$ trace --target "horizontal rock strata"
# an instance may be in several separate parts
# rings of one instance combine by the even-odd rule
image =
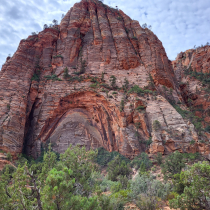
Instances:
[[[160,152],[164,154],[168,154],[176,150],[183,152],[200,152],[207,156],[210,152],[208,145],[199,142],[199,137],[193,124],[185,120],[170,103],[184,103],[183,88],[179,86],[180,77],[175,76],[171,61],[169,61],[161,42],[153,32],[148,29],[143,29],[137,21],[133,20],[121,11],[111,8],[96,0],[82,0],[70,9],[62,20],[60,25],[45,29],[37,35],[29,36],[26,40],[22,40],[14,56],[6,61],[0,73],[0,148],[15,155],[23,152],[36,158],[50,142],[55,152],[63,153],[70,144],[85,146],[89,148],[103,147],[110,151],[118,151],[122,154],[131,158],[144,151],[153,154]],[[158,129],[153,127],[155,120],[159,122]],[[195,141],[193,147],[189,142]]]

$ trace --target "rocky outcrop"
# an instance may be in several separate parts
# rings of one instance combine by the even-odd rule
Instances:
[[[50,142],[54,150],[61,153],[65,151],[69,144],[85,146],[91,148],[103,147],[110,151],[118,151],[122,154],[131,158],[143,151],[154,153],[160,152],[167,154],[176,150],[187,152],[192,150],[190,142],[199,142],[194,145],[200,145],[198,136],[193,125],[185,120],[168,101],[172,100],[175,104],[184,101],[171,63],[168,59],[161,42],[149,29],[143,29],[138,22],[131,19],[121,11],[111,8],[96,0],[82,0],[69,10],[59,25],[44,30],[37,35],[29,36],[26,40],[22,40],[14,56],[6,61],[0,73],[0,149],[11,152],[14,156],[22,151],[37,158],[41,153],[42,148]],[[209,147],[201,145],[193,149],[207,155],[209,154]],[[154,122],[159,122],[158,127],[154,127]]]
[[[206,46],[191,50],[187,50],[186,52],[182,52],[177,56],[176,60],[172,62],[175,73],[179,82],[182,94],[183,100],[184,98],[186,104],[194,111],[197,116],[203,119],[203,123],[204,127],[208,126],[210,122],[210,103],[209,96],[210,88],[209,84],[210,78],[210,46],[206,45]]]

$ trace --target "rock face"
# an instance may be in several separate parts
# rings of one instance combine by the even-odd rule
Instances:
[[[169,61],[161,42],[149,29],[143,29],[138,22],[131,19],[121,11],[111,8],[96,0],[83,0],[71,8],[58,26],[47,28],[37,35],[29,36],[26,40],[22,40],[14,56],[6,61],[0,73],[0,149],[10,152],[15,155],[23,151],[36,158],[40,155],[43,146],[50,142],[54,150],[61,153],[65,151],[70,144],[85,146],[89,148],[103,147],[110,151],[118,151],[122,154],[131,158],[143,151],[153,154],[159,152],[167,154],[176,150],[183,152],[201,152],[207,156],[210,152],[209,146],[198,141],[199,137],[191,123],[184,119],[168,101],[173,101],[174,103],[185,102],[184,98],[173,70],[171,61]],[[156,128],[154,122],[158,122]],[[191,145],[192,141],[197,143]]]
[[[205,45],[207,46],[202,47],[192,50],[187,50],[186,52],[182,52],[177,56],[176,60],[172,62],[178,82],[179,82],[183,98],[186,104],[192,108],[197,116],[204,119],[203,121],[203,125],[206,126],[210,124],[210,100],[209,96],[210,88],[209,84],[210,80],[210,45]]]
[[[208,143],[210,138],[209,131],[210,133],[210,102],[209,98],[210,88],[210,46],[206,44],[205,46],[179,53],[175,61],[172,62],[173,68],[179,84],[182,97],[185,103],[189,108],[197,117],[197,121],[200,121],[203,126],[209,132],[203,132],[204,139],[207,139],[206,143]],[[202,145],[203,150],[207,150],[206,154],[209,153],[209,146],[206,144]],[[208,147],[208,149],[204,148]]]

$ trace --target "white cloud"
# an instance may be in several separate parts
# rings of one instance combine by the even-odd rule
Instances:
[[[117,6],[133,19],[138,20],[142,24],[146,22],[147,24],[152,25],[152,30],[162,42],[166,50],[169,59],[173,60],[179,52],[184,51],[191,48],[195,45],[199,46],[200,45],[210,41],[210,1],[208,0],[178,0],[174,1],[170,0],[135,0],[131,1],[123,0],[104,0],[104,3],[113,7]],[[61,15],[69,10],[77,0],[1,0],[0,9],[0,67],[5,62],[6,58],[9,53],[13,54],[16,50],[21,39],[28,37],[33,31],[40,31],[45,23],[49,24],[54,19],[60,21]]]

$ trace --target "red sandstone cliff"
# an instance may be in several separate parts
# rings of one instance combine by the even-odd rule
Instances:
[[[191,108],[195,113],[198,117],[203,118],[203,125],[206,126],[210,125],[210,102],[209,98],[210,86],[209,87],[210,81],[210,46],[206,45],[206,46],[195,49],[188,50],[184,52],[179,53],[175,61],[172,62],[175,73],[181,89],[183,99],[184,99],[187,106]]]
[[[132,157],[146,150],[151,153],[161,152],[167,154],[176,150],[184,152],[198,151],[208,156],[210,152],[209,146],[199,142],[199,138],[192,124],[184,119],[166,99],[176,102],[184,102],[180,89],[171,64],[159,39],[148,29],[143,29],[138,22],[131,19],[121,11],[111,8],[96,0],[82,0],[69,10],[58,27],[45,29],[37,35],[29,36],[26,40],[22,40],[14,56],[5,63],[0,73],[0,149],[16,154],[24,149],[26,153],[36,157],[40,155],[42,143],[51,142],[55,151],[62,152],[71,144],[78,144],[94,148],[102,146],[110,151],[115,150],[128,157]],[[135,93],[129,93],[128,90],[136,85],[145,90]],[[116,78],[116,87],[110,87],[110,78],[113,74]],[[148,149],[145,143],[151,137],[152,143]],[[160,123],[157,130],[153,125],[156,120]],[[129,83],[123,88],[125,77]],[[196,142],[193,146],[189,145],[192,140]]]

